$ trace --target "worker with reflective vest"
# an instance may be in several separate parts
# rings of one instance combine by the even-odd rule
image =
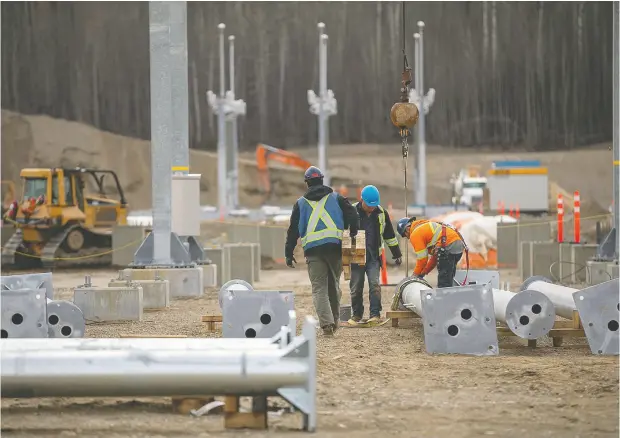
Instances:
[[[465,246],[459,233],[449,225],[427,220],[417,220],[413,217],[400,219],[397,225],[397,230],[400,235],[409,238],[417,259],[413,274],[421,279],[433,270],[437,265],[438,275],[438,288],[450,287],[454,286],[454,277],[456,273],[457,265],[462,256]]]
[[[369,292],[369,322],[380,322],[382,309],[381,300],[381,290],[380,277],[382,261],[381,251],[385,242],[388,246],[397,265],[401,264],[401,251],[388,213],[380,204],[380,194],[377,188],[371,184],[362,189],[361,196],[361,202],[354,204],[360,219],[360,229],[365,230],[366,242],[366,265],[351,264],[351,277],[350,281],[352,316],[351,324],[360,322],[363,318],[364,311],[363,296],[365,277],[368,276]]]
[[[313,302],[321,328],[326,336],[332,336],[339,326],[341,292],[339,282],[342,271],[342,241],[343,231],[348,228],[352,237],[357,236],[358,226],[358,219],[356,210],[347,199],[336,193],[329,187],[323,185],[324,176],[320,169],[312,166],[306,170],[304,178],[308,188],[307,192],[294,204],[290,220],[285,247],[285,257],[287,266],[293,268],[296,262],[293,252],[300,237],[306,260],[308,272],[312,287]]]

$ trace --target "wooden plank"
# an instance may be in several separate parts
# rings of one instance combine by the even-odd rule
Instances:
[[[187,338],[187,336],[185,335],[144,335],[124,334],[120,334],[119,338]]]
[[[267,417],[267,412],[238,412],[234,413],[225,413],[224,426],[227,429],[243,429],[264,430],[268,428]]]
[[[583,329],[565,328],[567,329],[553,329],[549,331],[548,336],[553,338],[554,337],[562,338],[563,337],[586,337]]]
[[[203,315],[201,319],[202,322],[222,322],[222,315]]]
[[[412,311],[406,310],[408,311],[387,311],[386,313],[386,317],[389,318],[403,319],[412,318],[419,318],[419,315]]]

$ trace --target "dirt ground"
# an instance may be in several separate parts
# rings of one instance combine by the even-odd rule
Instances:
[[[500,355],[496,357],[432,356],[425,352],[422,328],[418,319],[395,328],[389,326],[369,329],[341,329],[333,339],[318,337],[318,437],[374,437],[378,435],[406,437],[477,437],[494,435],[508,437],[618,437],[618,358],[593,356],[582,338],[563,348],[551,348],[548,339],[535,349],[529,349],[513,338],[500,338]],[[296,414],[286,414],[271,419],[269,432],[224,431],[222,416],[212,415],[195,418],[172,413],[169,398],[115,399],[2,399],[2,437],[88,437],[107,438],[156,437],[265,436],[299,437],[300,417]],[[188,335],[194,337],[220,336],[208,332],[200,319],[202,315],[219,313],[216,290],[209,290],[202,299],[175,300],[169,310],[145,314],[142,322],[111,324],[90,324],[87,328],[87,337],[116,337],[122,334]],[[294,290],[299,323],[312,309],[311,291],[303,263],[295,270],[264,271],[256,289]],[[55,274],[56,296],[72,299],[72,287],[82,283],[85,272],[72,271]],[[93,271],[93,284],[102,285],[115,276],[115,271]],[[514,271],[502,271],[502,280],[515,285],[519,282]],[[390,304],[393,287],[383,287],[384,311]],[[343,303],[349,302],[349,287],[342,282]],[[402,272],[390,270],[390,282],[403,277]]]

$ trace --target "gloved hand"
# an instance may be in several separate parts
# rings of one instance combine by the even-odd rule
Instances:
[[[394,261],[397,266],[400,266],[402,263],[402,258],[400,257],[396,258],[395,257]]]
[[[290,257],[289,259],[287,256],[286,261],[286,266],[290,268],[295,268],[294,262],[295,263],[297,263],[294,257]]]

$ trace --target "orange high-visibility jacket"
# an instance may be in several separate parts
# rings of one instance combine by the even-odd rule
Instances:
[[[418,220],[412,222],[410,230],[410,241],[417,258],[417,262],[414,269],[414,275],[426,275],[435,268],[437,261],[435,252],[435,248],[441,246],[442,225],[436,222],[425,220]],[[446,227],[446,246],[461,239],[458,233],[449,227]],[[429,261],[429,253],[432,255]]]

